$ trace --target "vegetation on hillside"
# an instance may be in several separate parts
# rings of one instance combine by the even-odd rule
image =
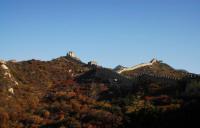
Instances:
[[[184,127],[191,127],[197,124],[200,120],[198,117],[200,113],[199,107],[200,107],[199,95],[200,87],[200,78],[194,78],[184,77],[180,79],[169,79],[160,77],[160,78],[144,74],[138,77],[125,77],[126,74],[121,75],[111,70],[96,66],[90,66],[85,64],[78,60],[68,57],[61,57],[50,61],[44,61],[34,60],[19,62],[8,62],[6,63],[12,75],[17,81],[20,84],[17,86],[13,86],[11,81],[4,77],[3,69],[0,69],[0,128],[133,128],[167,128],[175,126]],[[155,74],[159,70],[165,70],[166,74],[164,75],[172,75],[174,78],[174,72],[171,72],[171,68],[164,68],[158,67],[161,69],[155,69]],[[12,87],[14,91],[13,94],[7,90]]]

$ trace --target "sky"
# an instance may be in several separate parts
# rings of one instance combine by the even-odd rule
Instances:
[[[156,58],[169,64],[178,69],[185,69],[191,72],[200,74],[200,0],[0,0],[0,59],[11,60],[9,59],[23,60],[34,59],[50,60],[57,57],[66,55],[67,51],[75,51],[77,55],[82,61],[87,62],[91,60],[95,60],[101,65],[108,67],[114,67],[118,65],[131,66],[141,63],[150,61],[152,58]]]

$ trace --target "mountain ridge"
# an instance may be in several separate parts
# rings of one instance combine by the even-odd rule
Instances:
[[[180,122],[186,118],[188,118],[188,114],[184,112],[185,109],[192,108],[190,117],[192,119],[199,114],[197,111],[199,107],[193,109],[193,104],[198,105],[200,97],[199,93],[200,91],[200,77],[194,74],[185,72],[183,72],[189,75],[181,76],[178,80],[175,76],[180,74],[184,71],[179,71],[174,69],[170,66],[160,61],[154,60],[145,65],[141,65],[136,68],[119,73],[115,70],[99,66],[95,63],[83,63],[72,51],[71,53],[48,61],[35,60],[35,59],[17,62],[15,61],[0,61],[0,127],[4,128],[11,127],[15,127],[24,128],[28,127],[33,128],[58,128],[62,127],[85,128],[124,128],[134,127],[139,128],[155,128],[156,126],[165,128],[165,120],[169,122],[170,126],[174,126],[173,121],[169,119],[174,116],[177,116]],[[161,125],[151,121],[153,119],[162,121]],[[118,66],[118,69],[123,69],[126,67]],[[162,73],[168,73],[167,75]],[[184,111],[181,113],[178,111]],[[181,124],[177,122],[180,126]]]
[[[135,77],[143,75],[143,74],[153,76],[160,77],[173,78],[180,79],[186,77],[197,77],[200,75],[193,73],[189,73],[188,71],[184,70],[180,70],[172,68],[171,66],[165,63],[162,62],[164,61],[160,61],[156,59],[152,59],[151,61],[147,63],[143,63],[129,68],[130,67],[126,67],[128,68],[121,66],[121,70],[118,66],[119,69],[118,70],[114,69],[117,73],[131,77],[129,76]]]

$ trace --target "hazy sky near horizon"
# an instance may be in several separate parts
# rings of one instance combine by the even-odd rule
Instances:
[[[119,64],[126,66],[131,66],[143,62],[147,62],[153,58],[160,59],[178,69],[184,69],[200,74],[200,0],[0,0],[0,58],[8,60],[10,59],[25,60],[34,58],[38,59],[49,60],[64,55],[70,50],[75,51],[80,58],[85,62],[92,60],[96,60],[102,65],[108,67],[113,67]]]

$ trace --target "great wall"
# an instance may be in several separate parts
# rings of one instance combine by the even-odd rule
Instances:
[[[184,77],[179,77],[181,76],[177,77],[172,75],[165,74],[161,75],[153,73],[149,73],[144,72],[140,73],[134,73],[134,75],[130,77],[136,78],[144,76],[148,76],[154,78],[166,79],[171,80],[180,80],[184,78],[192,79],[199,78],[200,78],[200,75],[198,74],[191,73],[187,72],[181,72]],[[133,71],[140,68],[151,66],[157,63],[163,62],[156,59],[152,59],[149,63],[143,63],[129,68],[127,67],[119,66],[115,68],[119,70],[115,70],[118,74],[122,74],[123,72],[132,71]],[[175,70],[174,68],[173,70]]]
[[[148,63],[145,63],[141,64],[128,68],[124,68],[118,71],[116,72],[120,74],[123,72],[130,71],[140,68],[148,66],[151,66],[156,63],[159,62],[158,60],[154,59],[152,60]]]

